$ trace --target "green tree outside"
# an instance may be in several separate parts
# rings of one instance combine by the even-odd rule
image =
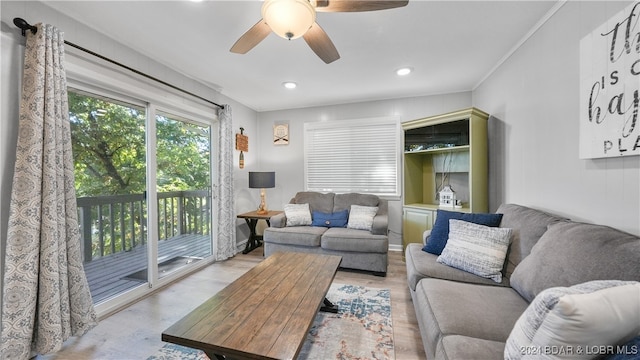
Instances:
[[[69,90],[69,108],[76,183],[76,194],[78,198],[118,195],[144,194],[146,189],[146,113],[144,108],[137,106]],[[160,113],[156,118],[157,192],[161,193],[173,191],[208,190],[210,183],[210,128],[188,123]],[[92,210],[92,219],[100,218],[104,240],[96,240],[98,224],[94,224],[92,244],[94,257],[125,250],[140,244],[134,240],[144,238],[144,226],[145,206],[141,205],[140,209],[131,211],[124,206]],[[134,222],[134,229],[121,230],[127,225]],[[197,213],[201,210],[190,205],[189,211]],[[125,220],[121,223],[115,220],[111,225],[111,218]],[[171,215],[162,213],[161,217]],[[120,233],[126,233],[125,238]]]

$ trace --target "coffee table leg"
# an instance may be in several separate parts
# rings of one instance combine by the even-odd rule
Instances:
[[[340,312],[337,310],[339,310],[338,306],[334,304],[325,297],[324,300],[323,305],[320,309],[320,311],[325,312],[336,313]]]
[[[205,353],[211,360],[215,360],[215,359],[220,360],[224,360],[227,358],[223,355],[219,355],[219,354],[212,353],[205,351]]]

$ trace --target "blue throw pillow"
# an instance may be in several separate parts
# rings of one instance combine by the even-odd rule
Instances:
[[[313,211],[312,216],[312,226],[325,227],[329,228],[334,227],[346,227],[348,222],[348,210],[344,210],[339,212],[329,213],[325,213],[317,211]]]
[[[481,213],[466,213],[442,210],[438,209],[435,222],[429,238],[427,244],[423,247],[423,251],[437,255],[441,254],[447,242],[449,233],[449,220],[451,219],[460,220],[491,227],[499,227],[503,214]]]

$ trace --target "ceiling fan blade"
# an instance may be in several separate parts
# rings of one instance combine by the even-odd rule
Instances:
[[[316,0],[316,11],[321,12],[353,12],[372,11],[396,8],[405,6],[408,4],[408,0]]]
[[[270,27],[267,24],[262,18],[252,27],[239,38],[231,48],[230,51],[234,53],[245,54],[263,40],[271,31]]]
[[[340,58],[340,55],[332,42],[326,33],[316,21],[311,27],[303,36],[304,39],[310,47],[324,62],[328,64]]]

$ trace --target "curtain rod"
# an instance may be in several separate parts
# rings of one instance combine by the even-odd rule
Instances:
[[[135,73],[146,78],[157,82],[186,94],[204,101],[224,110],[224,106],[216,103],[200,96],[173,85],[147,74],[104,56],[85,48],[65,40],[65,44],[82,51],[106,61]],[[14,18],[13,22],[22,32],[22,36],[26,36],[26,31],[29,30],[35,35],[37,31],[37,27],[31,25],[21,18]]]

